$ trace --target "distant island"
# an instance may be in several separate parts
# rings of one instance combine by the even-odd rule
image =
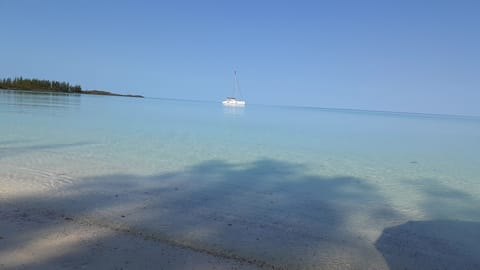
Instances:
[[[77,93],[80,94],[104,95],[111,96],[119,96],[128,97],[145,98],[141,95],[119,94],[101,90],[82,90],[81,85],[71,85],[66,82],[55,81],[34,79],[27,79],[20,77],[14,78],[5,78],[0,81],[0,89],[19,90],[23,90],[45,92]]]

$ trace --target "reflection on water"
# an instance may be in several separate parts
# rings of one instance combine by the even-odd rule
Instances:
[[[12,103],[16,105],[46,106],[63,106],[80,105],[80,94],[76,93],[45,92],[24,91],[10,90],[0,90],[1,104],[7,104]]]
[[[227,106],[223,106],[223,110],[225,115],[243,115],[244,113],[244,107],[239,107]]]
[[[60,110],[66,110],[72,108],[79,107],[81,103],[81,95],[76,93],[41,92],[29,91],[7,90],[0,90],[0,103],[2,105],[3,110],[20,111],[36,109],[49,110],[55,111]]]

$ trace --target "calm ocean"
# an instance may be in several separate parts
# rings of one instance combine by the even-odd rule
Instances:
[[[365,257],[364,253],[380,254],[379,241],[386,230],[410,222],[453,221],[480,222],[480,118],[470,117],[258,105],[249,104],[244,108],[224,108],[221,103],[149,98],[144,99],[87,95],[45,94],[1,90],[0,95],[0,197],[4,202],[50,209],[111,226],[122,226],[184,246],[226,256],[237,256],[275,265],[303,268],[307,265],[327,265],[328,260],[349,261],[352,256]],[[361,262],[359,266],[380,265],[381,258],[370,262]]]

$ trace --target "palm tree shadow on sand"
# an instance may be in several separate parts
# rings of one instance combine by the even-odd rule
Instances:
[[[13,222],[36,222],[38,216],[49,219],[21,232],[23,236],[8,238],[8,245],[0,245],[0,257],[25,246],[33,239],[38,239],[43,231],[57,231],[58,222],[68,221],[82,226],[96,226],[108,230],[109,234],[96,240],[95,247],[99,250],[114,246],[118,237],[125,235],[151,242],[159,242],[216,257],[243,262],[258,267],[285,269],[398,269],[396,264],[405,254],[400,252],[403,237],[396,227],[408,220],[396,211],[377,188],[364,179],[347,176],[330,177],[309,174],[307,168],[302,165],[278,160],[263,159],[243,164],[235,164],[220,160],[206,161],[180,171],[168,172],[150,176],[121,174],[96,176],[80,179],[62,187],[47,195],[32,195],[10,199],[0,208],[0,217]],[[77,247],[72,244],[62,252],[24,264],[33,269],[73,262],[73,266],[82,266],[77,260],[95,261],[99,253]],[[422,233],[421,226],[413,226],[413,233]],[[171,270],[182,266],[167,265]],[[433,235],[430,239],[443,239]],[[128,267],[135,268],[133,261]],[[467,254],[466,261],[473,257]]]
[[[480,269],[480,223],[476,222],[445,220],[432,220],[428,221],[412,221],[396,226],[385,229],[380,237],[375,244],[376,248],[382,253],[391,270],[418,269],[457,269],[470,270]]]
[[[428,220],[409,221],[395,226],[386,227],[375,243],[376,248],[381,252],[391,270],[418,269],[464,269],[469,270],[480,269],[480,222],[479,198],[455,187],[446,185],[432,179],[405,180],[404,184],[421,193],[421,199],[417,206],[421,210],[427,215]]]

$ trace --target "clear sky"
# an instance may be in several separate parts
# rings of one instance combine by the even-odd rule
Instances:
[[[0,0],[0,77],[22,76],[65,81],[81,85],[85,89],[99,89],[117,92],[142,94],[146,96],[219,101],[231,93],[233,82],[233,69],[237,70],[243,95],[247,103],[274,104],[456,114],[480,115],[480,1],[443,0],[315,1],[260,1],[208,1],[102,1]]]

